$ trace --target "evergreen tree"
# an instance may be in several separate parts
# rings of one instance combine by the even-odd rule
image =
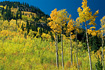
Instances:
[[[4,13],[4,9],[3,7],[1,14],[3,15]]]
[[[27,33],[28,35],[30,28],[30,26],[28,20],[27,21],[27,26],[26,24]]]
[[[52,32],[50,32],[51,39],[53,42],[54,38]]]
[[[22,12],[20,10],[20,19],[22,19]]]
[[[23,23],[21,27],[22,28],[23,32],[24,30]]]
[[[42,33],[42,29],[41,27],[39,31],[40,36],[41,38]]]
[[[16,21],[18,18],[18,12],[17,10],[16,17]]]
[[[6,20],[11,20],[13,16],[11,13],[11,10],[8,6],[6,9],[6,15],[5,13]]]

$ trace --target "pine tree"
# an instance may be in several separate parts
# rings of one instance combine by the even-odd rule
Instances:
[[[11,13],[11,9],[7,6],[6,9],[6,13],[4,17],[5,17],[5,19],[9,21],[9,19],[10,21],[13,16]]]
[[[18,10],[16,13],[16,21],[19,17],[18,16]]]
[[[22,12],[20,10],[20,19],[22,19]]]
[[[3,15],[4,13],[4,9],[3,7],[1,14]]]
[[[27,35],[29,33],[30,27],[28,20],[27,21],[26,27],[27,31]]]

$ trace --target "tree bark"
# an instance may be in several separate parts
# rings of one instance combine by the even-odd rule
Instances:
[[[103,35],[103,31],[102,34],[102,60],[103,70],[104,70],[104,60],[103,62],[104,56],[103,58],[104,55],[103,54],[104,44]]]
[[[73,62],[72,57],[72,42],[71,35],[71,31],[70,33],[70,48],[71,52],[70,50],[71,56],[71,66],[73,63],[72,60]]]
[[[79,70],[78,58],[78,48],[77,37],[77,30],[76,33],[76,50],[77,48],[76,54],[77,66],[78,70]]]
[[[64,64],[63,53],[63,36],[61,32],[61,45],[62,49],[61,47],[62,51],[62,69],[64,69]]]
[[[91,58],[89,46],[88,36],[87,29],[87,25],[85,21],[86,34],[87,45],[89,58],[90,66],[90,70],[92,70],[92,67]]]
[[[59,68],[59,64],[58,53],[58,37],[56,32],[55,34],[55,41],[56,53],[56,64],[57,68]]]

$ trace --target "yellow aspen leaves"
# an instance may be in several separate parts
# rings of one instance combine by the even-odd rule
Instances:
[[[96,16],[99,12],[99,10],[97,10],[92,16],[92,12],[89,10],[91,10],[87,5],[87,0],[83,0],[82,5],[82,6],[78,8],[77,11],[79,15],[80,21],[82,22],[91,21],[87,24],[90,25],[94,25],[95,27],[96,23],[93,22],[95,22],[95,18],[98,16]],[[81,8],[82,7],[82,10]]]
[[[76,30],[79,34],[81,32],[78,27]]]
[[[101,30],[105,30],[105,16],[100,20],[101,22]]]
[[[5,4],[4,9],[6,9],[7,5],[6,6]]]
[[[96,31],[94,29],[91,34],[92,36],[96,36]]]
[[[80,24],[81,22],[79,17],[77,17],[75,24],[76,27],[80,27]]]
[[[74,39],[76,36],[77,35],[71,35],[71,39]]]
[[[98,10],[92,15],[97,15],[99,12],[99,10]]]
[[[101,25],[99,36],[100,34],[102,38],[105,32],[105,17],[104,15],[100,21],[101,22],[100,26]]]
[[[92,32],[93,31],[89,29],[87,30],[88,34],[91,34]]]
[[[105,25],[103,25],[102,28],[105,28]]]
[[[93,29],[96,29],[96,27],[92,26],[94,27],[90,27],[91,31]]]
[[[83,0],[82,4],[82,8],[88,7],[87,6],[87,0]]]
[[[5,20],[2,25],[3,29],[6,30],[8,29],[10,24],[9,23],[7,20]]]
[[[81,28],[81,23],[80,25],[81,22],[79,17],[77,17],[75,22],[74,23],[74,27],[77,33],[80,33],[80,29],[78,28]]]
[[[98,31],[95,31],[96,27],[92,26],[94,27],[89,27],[91,28],[87,30],[88,34],[91,34],[92,36],[96,36]]]
[[[41,37],[44,39],[48,40],[52,38],[51,37],[49,34],[43,33],[42,33]]]
[[[71,20],[73,19],[69,20],[67,27],[67,31],[70,32],[73,30],[74,30],[73,24],[73,20]]]
[[[10,31],[17,31],[18,30],[18,26],[16,24],[16,20],[13,20],[13,19],[9,22],[10,24],[10,28],[9,26]]]
[[[48,23],[48,27],[49,25],[50,27],[54,32],[55,33],[61,33],[62,31],[61,27],[65,26],[65,25],[68,20],[68,14],[66,10],[66,9],[61,10],[57,11],[57,9],[55,9],[51,12],[50,16],[51,17],[47,19],[51,21]]]
[[[51,20],[51,18],[47,18],[47,20]]]
[[[74,32],[71,32],[71,36],[73,33]]]

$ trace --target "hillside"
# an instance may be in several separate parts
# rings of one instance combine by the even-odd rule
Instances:
[[[17,2],[3,1],[5,2],[0,2],[1,8],[3,7],[1,6],[6,6],[6,5],[10,7],[8,8],[13,8],[11,7],[19,9],[21,11],[23,11],[35,13],[40,17],[44,16],[42,17],[46,16],[47,19],[49,16],[45,14],[44,15],[44,11],[43,13],[39,8],[33,6],[29,6],[29,4],[25,3],[21,4],[23,3]]]
[[[43,14],[45,13],[40,10],[40,9],[33,6],[28,6],[30,5],[26,3],[24,4],[25,3],[21,4],[20,2],[15,2],[3,1],[5,2],[0,2],[0,6],[1,18],[6,20],[17,19],[22,19],[26,21],[28,20],[32,22],[32,21],[35,22],[42,23],[40,22],[45,23],[47,22],[47,17],[48,19],[49,15]]]
[[[28,29],[28,33],[26,34],[28,34],[30,29],[32,29],[32,31],[39,31],[37,30],[38,28],[39,27],[40,27],[40,31],[42,31],[42,29],[45,30],[45,33],[49,31],[50,29],[47,25],[47,21],[48,23],[47,18],[50,16],[45,14],[44,15],[44,11],[43,13],[40,9],[33,6],[28,6],[30,5],[26,3],[24,4],[25,3],[21,4],[20,2],[15,2],[3,1],[5,2],[0,2],[0,17],[1,21],[4,20],[8,20],[9,23],[12,19],[13,20],[15,21],[16,19],[16,25],[18,21],[24,21],[26,26],[25,27],[27,31]],[[24,28],[21,29],[24,31]],[[22,25],[21,27],[23,27]]]

